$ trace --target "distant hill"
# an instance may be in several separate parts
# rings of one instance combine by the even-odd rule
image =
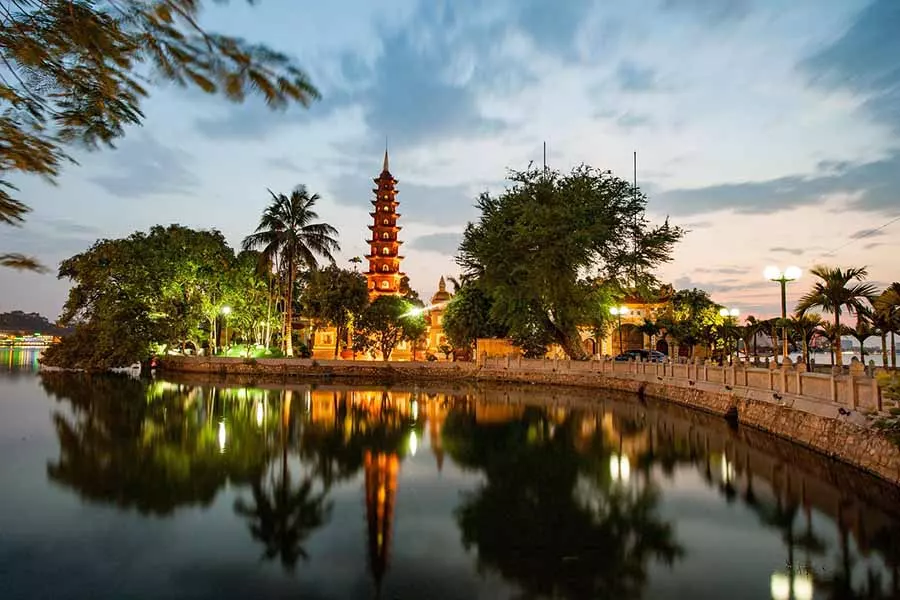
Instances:
[[[0,332],[11,333],[22,333],[31,334],[36,333],[59,336],[64,336],[72,333],[73,329],[60,327],[51,322],[45,317],[37,313],[26,313],[22,311],[11,311],[13,312],[0,313]]]

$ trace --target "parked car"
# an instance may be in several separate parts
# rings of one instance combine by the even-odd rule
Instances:
[[[666,355],[656,350],[638,350],[628,350],[616,356],[614,360],[623,362],[640,360],[646,362],[660,363],[666,360]]]

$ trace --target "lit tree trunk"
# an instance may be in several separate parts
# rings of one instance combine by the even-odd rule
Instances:
[[[267,297],[267,307],[264,340],[264,344],[267,349],[269,348],[271,341],[271,314],[273,299],[273,289],[271,272],[268,274],[267,289],[268,292]]]
[[[881,336],[882,356],[882,366],[887,368],[888,364],[887,347],[887,333],[882,331]]]
[[[896,356],[895,338],[896,332],[891,331],[891,368],[896,369]]]
[[[336,328],[335,335],[334,354],[334,358],[337,359],[339,355],[339,347],[343,338],[344,332],[344,327],[337,325]]]
[[[214,316],[209,319],[210,328],[209,345],[210,351],[210,355],[215,356],[217,347],[217,329],[216,325],[218,317]]]
[[[575,326],[559,326],[551,322],[549,324],[553,331],[555,340],[562,348],[568,357],[573,360],[588,360],[589,358],[581,341],[581,338]]]
[[[833,364],[839,367],[843,367],[842,354],[842,340],[840,320],[840,310],[838,307],[835,311],[835,328],[836,332],[835,339],[832,343],[833,351]]]
[[[292,330],[292,317],[293,289],[293,261],[291,257],[288,262],[287,289],[285,296],[286,302],[284,313],[285,315],[284,321],[285,333],[285,355],[289,357],[293,357]]]

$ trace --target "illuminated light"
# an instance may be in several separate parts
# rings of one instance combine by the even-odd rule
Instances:
[[[630,461],[628,457],[615,454],[610,456],[610,473],[612,478],[617,481],[627,481],[630,477]]]
[[[769,265],[765,268],[763,272],[764,277],[769,280],[777,280],[781,278],[781,270],[776,266]]]
[[[227,436],[226,429],[224,421],[220,421],[218,429],[218,440],[220,452],[223,453],[225,452],[226,442]]]
[[[784,274],[785,278],[792,281],[796,280],[800,278],[802,274],[801,268],[794,266],[790,266],[785,269]]]
[[[814,594],[814,590],[812,576],[808,573],[799,573],[795,576],[792,588],[793,588],[793,595],[795,600],[812,600]]]
[[[721,465],[722,471],[722,477],[724,482],[729,483],[733,480],[735,475],[735,471],[734,464],[729,461],[725,456],[723,456]]]
[[[223,306],[221,309],[222,314],[227,315],[232,311],[231,307],[226,305],[227,306]]]
[[[417,420],[418,416],[418,402],[414,400],[412,401],[411,410],[412,418],[414,421]]]
[[[264,417],[264,408],[261,402],[257,404],[256,411],[256,421],[258,426],[262,425]]]
[[[409,443],[409,447],[411,455],[415,457],[418,443],[417,440],[417,435],[415,431],[413,431],[410,436]]]
[[[789,577],[783,573],[777,572],[772,574],[770,581],[770,593],[773,600],[789,600],[790,596],[791,586]]]
[[[611,307],[609,310],[611,315],[618,316],[623,316],[629,314],[629,309],[623,305],[618,307]]]

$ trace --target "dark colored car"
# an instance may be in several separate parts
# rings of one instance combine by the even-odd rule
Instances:
[[[627,350],[627,351],[615,357],[615,360],[623,362],[640,360],[646,362],[651,362],[655,363],[664,362],[666,358],[666,355],[656,350]]]

